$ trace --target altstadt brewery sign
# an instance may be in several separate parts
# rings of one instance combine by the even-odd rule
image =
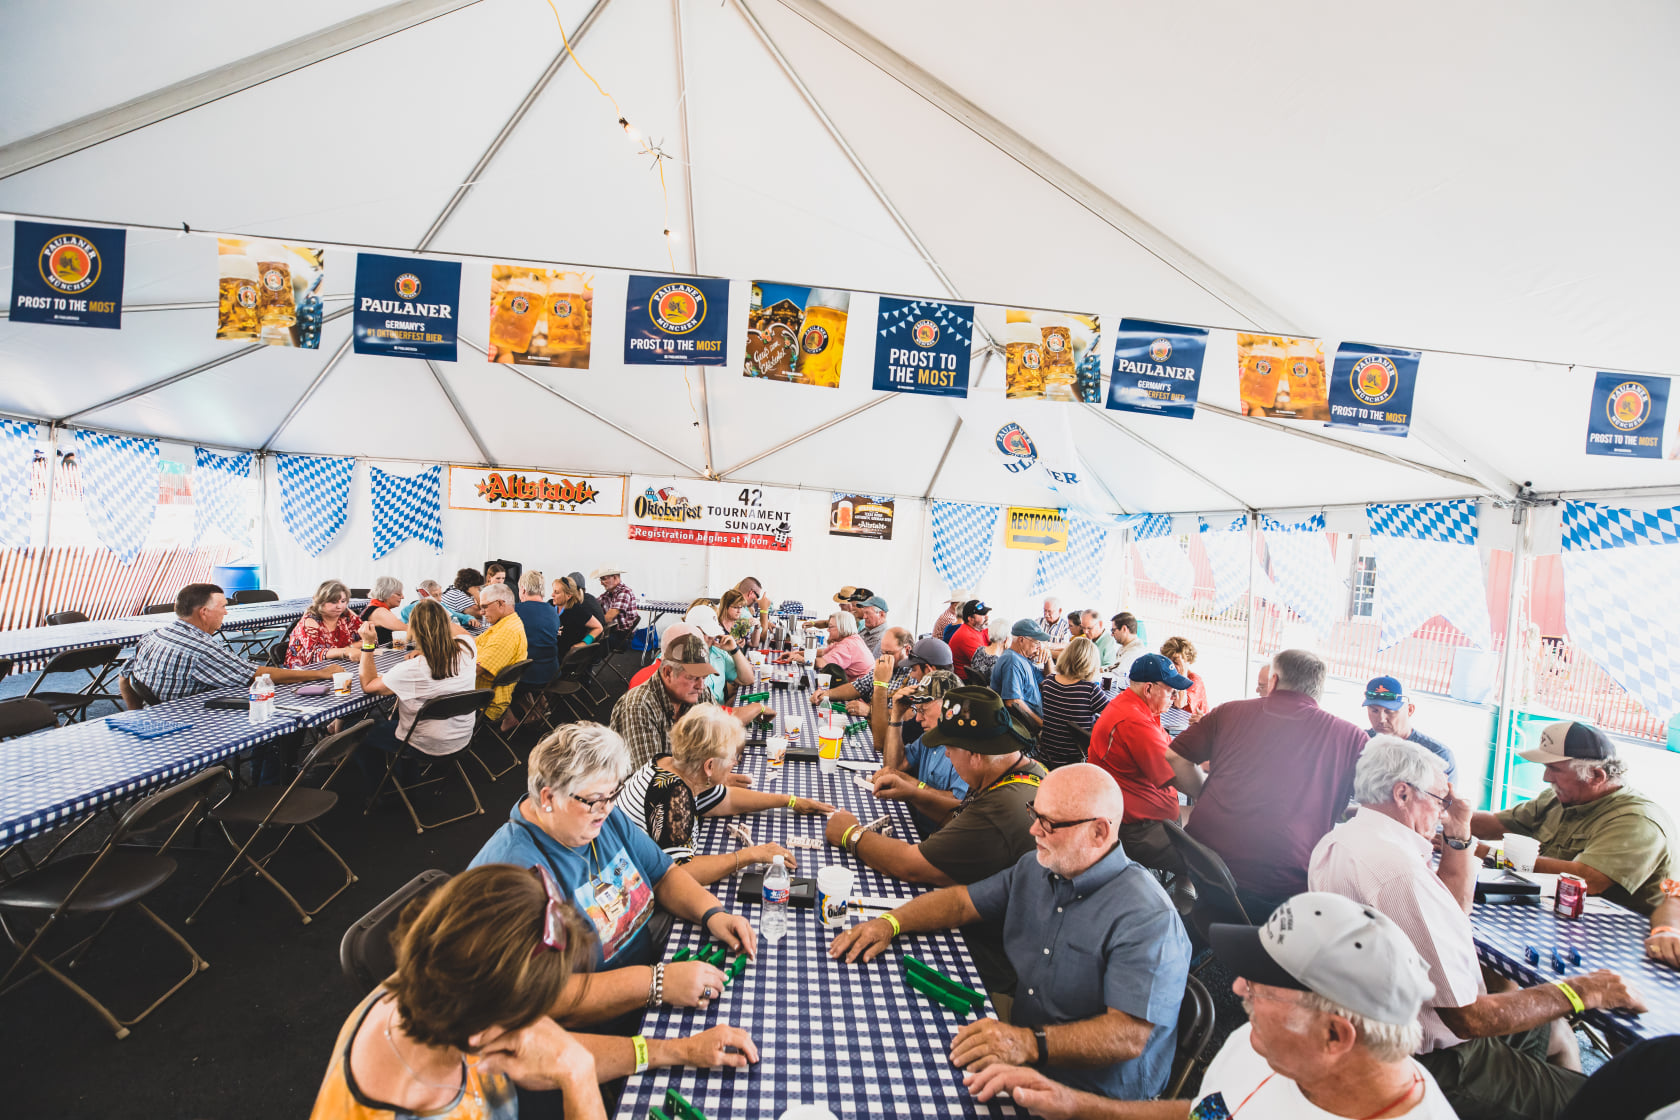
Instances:
[[[450,466],[449,506],[453,509],[543,513],[615,517],[624,515],[625,480],[623,476],[584,475],[573,472],[547,471],[498,471],[475,467]]]

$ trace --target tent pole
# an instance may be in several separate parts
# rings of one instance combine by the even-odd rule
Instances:
[[[923,604],[923,586],[925,569],[928,565],[928,552],[931,536],[931,500],[925,496],[921,502],[922,514],[919,526],[917,550],[917,577],[915,603],[912,614],[912,635],[920,632],[920,614]]]
[[[36,603],[35,617],[38,625],[47,614],[44,610],[47,575],[51,556],[60,427],[56,422],[49,422],[49,444],[47,452],[46,506],[40,562],[37,566],[35,599]]]
[[[694,201],[694,186],[691,161],[681,0],[672,0],[674,55],[674,69],[678,95],[677,102],[679,137],[680,165],[683,179],[686,220],[686,256],[689,273],[698,274],[698,238]],[[713,447],[709,414],[709,366],[699,366],[698,371],[700,406],[701,447],[707,478],[722,478],[714,470]]]
[[[718,473],[715,477],[720,480],[843,422],[897,398],[898,394],[874,394],[869,401],[754,455]]]
[[[1248,502],[1206,476],[1180,459],[1170,455],[1152,442],[1126,427],[1108,413],[1106,409],[1094,404],[1084,404],[1086,409],[1118,431],[1162,459],[1195,478],[1205,485],[1229,498],[1241,508],[1248,508]]]
[[[258,507],[258,531],[257,535],[258,563],[261,582],[258,586],[271,586],[267,561],[269,557],[268,542],[268,521],[267,512],[268,480],[267,461],[270,453],[259,451],[255,456],[259,482]]]
[[[499,464],[489,452],[481,435],[467,415],[462,404],[442,374],[436,362],[426,358],[425,363],[433,375],[439,387],[450,403],[461,424],[479,451],[484,466],[495,467]]]
[[[1256,540],[1258,524],[1258,512],[1252,509],[1248,511],[1246,536],[1248,543],[1248,567],[1247,606],[1245,626],[1244,681],[1253,680],[1252,661],[1254,653],[1255,582],[1256,562]]]
[[[0,147],[0,180],[267,82],[474,4],[478,0],[403,0],[393,3],[70,122]]]
[[[1520,504],[1512,509],[1512,517],[1518,528],[1513,546],[1506,615],[1505,641],[1500,670],[1500,692],[1489,788],[1489,808],[1495,812],[1504,805],[1506,771],[1509,763],[1514,708],[1517,701],[1518,679],[1521,666],[1520,652],[1525,648],[1524,637],[1517,631],[1521,621],[1521,605],[1527,582],[1527,563],[1532,543],[1532,521],[1528,505]]]
[[[276,428],[261,446],[260,450],[267,451],[272,449],[275,442],[321,386],[334,368],[350,350],[354,336],[353,330],[340,345]]]

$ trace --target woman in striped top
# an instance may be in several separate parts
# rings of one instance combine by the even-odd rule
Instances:
[[[1041,685],[1043,727],[1039,735],[1036,756],[1045,767],[1051,769],[1086,760],[1092,726],[1109,699],[1097,679],[1100,670],[1099,657],[1095,643],[1085,636],[1071,641],[1056,660],[1054,673],[1046,676]]]

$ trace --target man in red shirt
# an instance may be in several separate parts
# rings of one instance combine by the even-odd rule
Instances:
[[[1307,869],[1313,847],[1342,817],[1351,800],[1355,767],[1368,739],[1363,729],[1318,707],[1326,672],[1325,662],[1306,650],[1284,650],[1273,656],[1267,694],[1258,699],[1232,701],[1217,707],[1174,739],[1169,759],[1183,789],[1197,800],[1186,827],[1191,836],[1221,855],[1235,879],[1243,906],[1249,914],[1268,914],[1286,899],[1307,889]],[[1209,763],[1208,775],[1198,794],[1196,766]]]
[[[980,600],[968,600],[961,608],[963,622],[952,635],[948,643],[951,649],[954,670],[966,681],[969,663],[975,652],[991,642],[986,620],[991,608]],[[989,681],[971,682],[989,688]]]
[[[1162,654],[1149,653],[1139,656],[1132,666],[1130,682],[1104,709],[1092,729],[1088,760],[1109,772],[1116,779],[1124,794],[1124,811],[1119,836],[1127,856],[1146,867],[1180,873],[1184,870],[1160,822],[1178,821],[1180,810],[1176,774],[1168,760],[1170,740],[1160,723],[1160,715],[1174,703],[1177,690],[1190,688],[1191,682]]]

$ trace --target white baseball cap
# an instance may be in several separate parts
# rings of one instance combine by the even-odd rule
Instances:
[[[1208,933],[1214,952],[1229,970],[1251,982],[1310,992],[1376,1022],[1400,1026],[1416,1021],[1423,1001],[1435,991],[1426,965],[1405,933],[1387,915],[1345,896],[1326,892],[1305,892],[1288,899],[1273,912],[1262,927],[1214,923]]]
[[[726,633],[719,621],[716,609],[708,605],[700,605],[691,608],[684,617],[684,621],[708,638],[720,638]]]

